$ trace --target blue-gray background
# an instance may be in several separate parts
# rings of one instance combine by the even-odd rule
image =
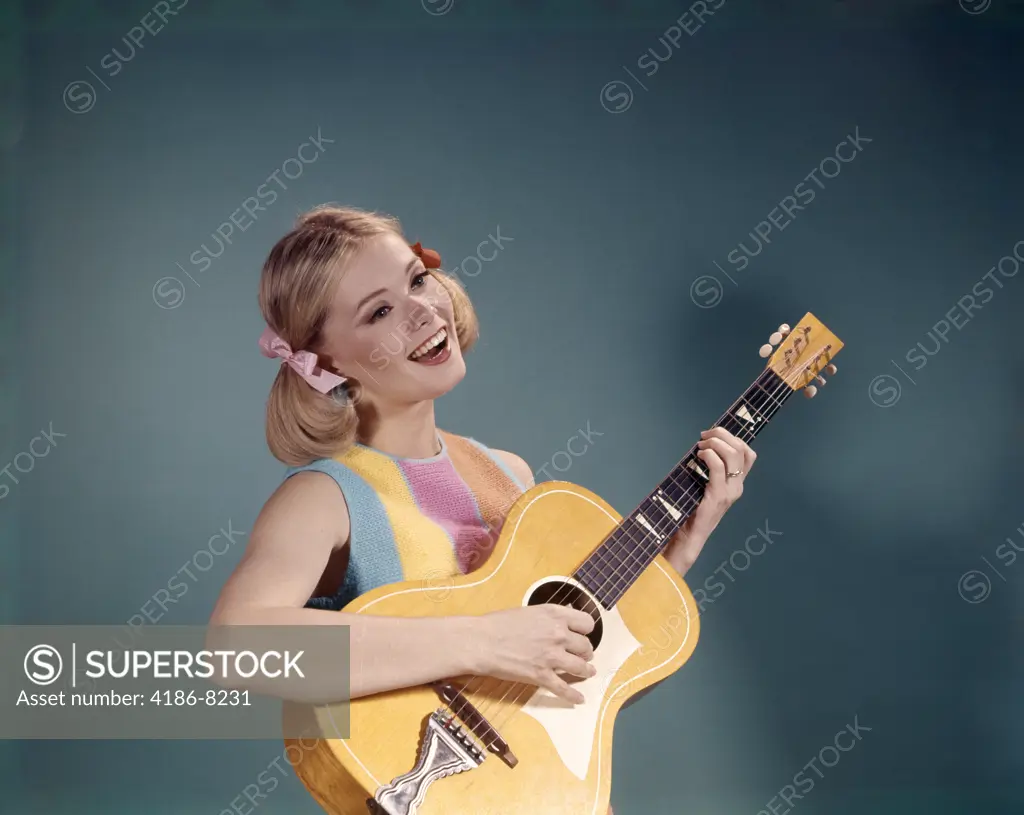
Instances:
[[[1020,494],[1024,360],[1019,331],[1024,279],[999,277],[1003,287],[917,371],[904,358],[940,319],[1024,236],[1021,14],[1006,0],[860,3],[730,0],[669,50],[660,39],[687,3],[544,2],[442,3],[190,2],[111,77],[100,64],[152,5],[53,1],[3,5],[2,456],[5,467],[45,429],[62,433],[0,501],[3,622],[124,624],[228,523],[246,533],[283,471],[264,446],[263,405],[276,365],[258,355],[257,274],[268,249],[303,209],[328,200],[391,212],[453,267],[498,229],[511,239],[490,263],[462,265],[483,329],[465,381],[437,405],[440,426],[518,453],[539,471],[589,422],[593,444],[558,476],[591,488],[628,513],[762,367],[755,350],[775,327],[812,311],[845,341],[837,375],[811,403],[797,398],[758,442],[758,467],[688,578],[694,588],[717,576],[727,587],[703,613],[701,642],[690,663],[618,720],[612,800],[618,813],[786,813],[777,793],[813,759],[823,772],[794,813],[1012,813],[1024,807],[1024,564],[999,561],[997,547],[1024,543]],[[3,813],[221,813],[282,751],[268,742],[37,742],[3,745]],[[856,127],[870,142],[741,273],[725,256]],[[317,130],[333,141],[244,232],[201,274],[188,257]],[[243,534],[159,621],[203,624],[245,542]],[[291,775],[256,808],[261,815],[320,811]],[[870,732],[832,768],[815,758],[854,717]],[[765,523],[783,534],[749,564],[733,554]],[[724,296],[712,309],[695,304],[690,288],[701,275],[716,275]],[[614,80],[631,85],[629,108],[610,112],[600,92]],[[178,278],[184,298],[172,309],[153,290],[162,277]],[[636,63],[650,47],[667,60],[648,78]]]

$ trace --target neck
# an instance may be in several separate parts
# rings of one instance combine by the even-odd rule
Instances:
[[[605,608],[611,608],[667,545],[672,536],[696,508],[702,498],[709,474],[694,445],[669,474],[609,536],[574,573],[574,578],[584,585]],[[716,423],[748,443],[762,430],[793,391],[772,370],[766,370]]]
[[[373,429],[361,441],[365,444],[390,455],[406,458],[429,458],[438,454],[438,434],[435,422],[433,399],[403,406],[390,406],[385,409],[378,407],[375,415],[370,423]]]

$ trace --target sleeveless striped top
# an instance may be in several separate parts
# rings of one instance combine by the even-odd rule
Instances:
[[[496,453],[476,440],[438,430],[442,450],[434,457],[419,459],[397,457],[358,443],[336,458],[320,459],[303,466],[287,468],[285,479],[305,470],[329,474],[340,487],[350,512],[350,543],[348,564],[343,583],[335,595],[310,598],[305,607],[339,610],[356,597],[381,585],[402,581],[441,578],[471,572],[486,562],[510,507],[526,487]]]

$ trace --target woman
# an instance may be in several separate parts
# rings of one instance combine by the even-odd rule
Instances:
[[[436,428],[433,401],[453,389],[467,373],[463,355],[478,337],[478,324],[469,299],[457,279],[442,273],[438,253],[407,242],[396,219],[355,209],[324,206],[306,213],[271,250],[261,275],[259,304],[268,327],[259,341],[264,355],[282,359],[267,405],[267,441],[274,456],[291,467],[256,519],[245,554],[223,589],[212,616],[211,625],[350,625],[351,667],[350,693],[352,698],[466,674],[483,675],[541,686],[576,704],[584,697],[557,674],[592,676],[591,617],[582,611],[547,604],[473,616],[412,619],[338,613],[352,598],[380,585],[401,580],[435,579],[471,571],[485,562],[509,507],[535,480],[521,457]],[[703,434],[700,454],[712,476],[703,501],[664,553],[674,568],[684,575],[729,506],[738,498],[755,457],[749,446],[718,427]]]

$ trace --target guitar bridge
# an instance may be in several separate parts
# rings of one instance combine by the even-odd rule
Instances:
[[[485,754],[455,721],[439,709],[430,715],[416,766],[411,770],[378,789],[373,798],[367,801],[369,812],[379,815],[415,815],[424,800],[428,786],[435,780],[478,767],[484,760]]]
[[[512,769],[519,761],[507,743],[483,715],[457,687],[449,682],[435,682],[434,687],[441,698],[462,722],[486,745],[488,750],[498,756]]]

